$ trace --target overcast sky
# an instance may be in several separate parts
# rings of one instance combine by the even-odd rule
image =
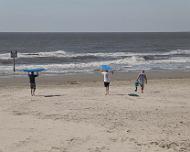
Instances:
[[[0,32],[47,32],[139,32],[148,31],[146,32],[157,31],[190,31],[190,0],[0,0]]]

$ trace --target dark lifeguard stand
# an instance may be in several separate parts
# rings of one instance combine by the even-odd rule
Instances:
[[[13,58],[13,70],[15,73],[15,61],[17,57],[17,51],[11,51],[11,58]]]

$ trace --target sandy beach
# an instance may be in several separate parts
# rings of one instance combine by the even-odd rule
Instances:
[[[140,87],[138,91],[139,97],[132,97],[127,95],[134,92],[134,81],[137,73],[129,74],[121,73],[114,76],[112,81],[110,95],[105,97],[104,93],[104,89],[102,81],[102,76],[98,75],[58,76],[40,76],[37,81],[37,89],[36,96],[30,97],[30,91],[27,77],[0,77],[0,152],[95,152],[190,152],[190,72],[150,72],[148,75],[149,80],[145,88],[144,94],[140,94]]]

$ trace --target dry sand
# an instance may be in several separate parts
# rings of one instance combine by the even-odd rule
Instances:
[[[149,81],[144,94],[139,93],[140,97],[130,97],[127,93],[133,93],[134,87],[133,81],[129,80],[125,80],[125,76],[121,79],[117,79],[113,80],[111,88],[111,93],[108,97],[104,95],[104,88],[101,81],[91,80],[84,82],[82,78],[77,81],[73,81],[72,78],[64,79],[53,77],[46,78],[41,76],[38,82],[38,88],[36,97],[30,97],[30,91],[27,84],[28,80],[21,78],[0,78],[0,152],[190,152],[190,78],[182,76],[171,79],[163,78],[155,78]]]

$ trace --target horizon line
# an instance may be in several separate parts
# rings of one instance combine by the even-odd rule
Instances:
[[[0,31],[0,33],[186,33],[190,32],[190,31]]]

